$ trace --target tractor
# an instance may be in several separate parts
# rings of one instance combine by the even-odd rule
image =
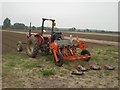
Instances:
[[[34,58],[36,57],[40,49],[43,52],[47,53],[51,51],[54,57],[54,61],[55,65],[60,66],[62,66],[64,61],[65,60],[70,60],[68,61],[76,60],[80,60],[89,62],[88,61],[90,60],[91,56],[90,52],[87,49],[86,51],[86,46],[84,42],[79,40],[79,39],[76,35],[76,38],[77,44],[74,44],[69,41],[71,40],[63,39],[63,34],[60,32],[56,32],[54,31],[54,27],[56,24],[54,19],[52,19],[42,18],[42,23],[41,32],[37,33],[32,33],[31,30],[31,24],[30,22],[30,27],[29,32],[26,36],[26,52],[29,57]],[[49,36],[48,37],[43,35],[44,31],[44,22],[46,21],[50,21],[52,22],[52,26],[51,35]],[[24,44],[20,41],[18,41],[17,46],[17,51],[21,52],[23,49],[22,44]],[[81,50],[81,55],[78,55],[76,51],[77,49],[81,49],[82,51]]]

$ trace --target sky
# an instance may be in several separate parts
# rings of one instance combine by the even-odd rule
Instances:
[[[13,24],[17,22],[26,24],[24,25],[29,25],[30,22],[32,22],[32,25],[37,26],[41,26],[42,18],[44,17],[48,18],[52,18],[56,20],[56,27],[64,28],[68,27],[69,28],[76,27],[74,28],[84,29],[88,28],[89,29],[95,29],[111,31],[117,31],[118,29],[118,3],[116,2],[3,2],[0,6],[1,7],[0,11],[2,11],[2,20],[0,20],[0,24],[2,24],[2,23],[7,16],[11,21],[12,25]],[[46,26],[50,26],[52,24],[49,22],[45,22]]]

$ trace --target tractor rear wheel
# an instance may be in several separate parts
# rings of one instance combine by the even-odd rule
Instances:
[[[17,43],[17,51],[20,52],[23,50],[22,43],[23,42],[19,41]]]
[[[38,52],[38,39],[36,37],[32,36],[27,40],[26,51],[27,55],[33,58],[35,58],[37,56]]]
[[[87,50],[82,50],[81,55],[83,55],[83,56],[87,54],[90,55],[90,52]],[[90,57],[87,59],[84,60],[88,62],[89,61],[91,57]]]
[[[54,62],[56,66],[62,66],[63,64],[64,59],[62,54],[58,52],[56,52],[56,54],[59,59],[59,61],[57,63],[54,57]]]

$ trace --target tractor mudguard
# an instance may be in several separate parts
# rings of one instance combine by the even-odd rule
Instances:
[[[45,41],[43,37],[39,35],[36,35],[38,36],[34,36],[38,38],[38,43],[39,45],[44,43],[44,41]]]
[[[42,37],[40,33],[31,33],[31,36],[27,35],[26,34],[27,39],[32,36],[36,37],[38,39],[38,43],[39,45],[44,43],[44,40],[43,35]]]

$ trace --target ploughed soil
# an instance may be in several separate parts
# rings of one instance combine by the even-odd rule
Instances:
[[[25,34],[22,34],[10,32],[4,32],[3,30],[2,35],[2,55],[3,53],[2,62],[2,73],[3,71],[2,78],[2,82],[3,88],[50,88],[107,88],[111,87],[113,88],[118,87],[118,79],[119,79],[118,75],[117,71],[118,72],[118,47],[114,46],[107,45],[103,45],[91,43],[86,43],[88,50],[93,54],[90,62],[93,63],[97,64],[100,66],[102,66],[107,63],[113,65],[111,66],[115,67],[115,70],[108,71],[103,69],[98,71],[91,70],[86,72],[85,71],[85,75],[79,76],[73,75],[71,74],[71,70],[75,69],[77,66],[78,65],[82,65],[86,67],[87,68],[88,66],[84,63],[80,61],[72,61],[74,62],[65,61],[65,63],[62,67],[58,67],[54,65],[53,58],[51,53],[48,55],[40,54],[39,53],[37,57],[33,59],[28,57],[24,50],[23,52],[19,53],[16,50],[16,44],[19,40],[23,42],[26,42],[26,39]],[[107,37],[107,39],[105,35],[105,37],[99,37],[103,39],[101,40],[116,41],[116,38],[112,37]],[[88,35],[91,39],[96,38],[99,40],[99,38],[97,35],[93,37]],[[83,38],[85,36],[79,35]]]
[[[26,39],[25,34],[14,33],[10,32],[4,32],[3,30],[2,35],[2,52],[3,54],[16,52],[16,47],[17,41],[20,41],[25,42]]]

